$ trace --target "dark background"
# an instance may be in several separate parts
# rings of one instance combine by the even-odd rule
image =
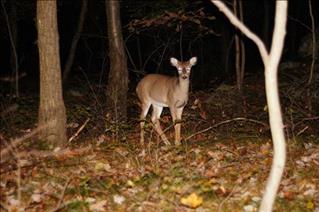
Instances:
[[[138,80],[146,73],[157,72],[168,74],[174,74],[174,69],[169,66],[169,57],[174,57],[185,60],[192,56],[198,56],[198,63],[192,74],[192,89],[210,89],[222,82],[234,82],[235,77],[234,58],[234,42],[230,45],[236,30],[209,0],[197,1],[190,1],[184,0],[174,1],[162,0],[160,1],[120,1],[123,31],[128,57],[128,64],[130,79],[130,88],[134,88]],[[88,0],[88,10],[80,40],[78,44],[75,59],[67,86],[84,77],[90,80],[106,83],[108,68],[108,55],[105,7],[105,1],[99,0]],[[16,4],[17,12],[17,49],[19,64],[19,72],[27,72],[27,77],[21,83],[21,93],[38,92],[38,54],[36,24],[36,1],[27,0],[23,1],[3,1],[10,20],[10,12],[12,4]],[[311,26],[308,4],[308,1],[290,0],[286,43],[282,59],[283,61],[299,59],[298,48],[303,37],[311,31],[306,28]],[[245,24],[265,41],[268,47],[271,39],[273,25],[275,0],[266,0],[258,1],[248,0],[243,2],[243,8]],[[58,21],[60,40],[60,53],[62,69],[67,57],[71,42],[76,29],[82,1],[78,0],[70,1],[58,0]],[[201,7],[204,14],[199,25],[187,20],[182,23],[182,31],[175,30],[179,22],[172,21],[171,25],[152,25],[145,27],[136,27],[134,31],[128,29],[128,24],[134,20],[144,20],[155,18],[169,11],[174,12],[179,11],[190,12],[199,10]],[[3,13],[3,8],[1,8],[0,23],[0,76],[11,75],[12,71],[10,63],[10,56],[11,48],[6,24]],[[245,37],[243,37],[246,48],[246,73],[263,74],[263,68],[258,51],[255,45]],[[318,1],[312,1],[316,24],[318,19]],[[10,83],[0,82],[2,92],[9,92]],[[265,33],[265,24],[269,24],[269,31]],[[205,17],[216,17],[213,21]],[[227,51],[230,53],[226,62]],[[201,30],[200,26],[204,26],[205,30]],[[266,6],[269,13],[267,17]],[[182,54],[179,47],[182,46]]]

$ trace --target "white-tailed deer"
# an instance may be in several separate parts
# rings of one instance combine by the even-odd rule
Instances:
[[[153,109],[151,120],[157,133],[158,133],[166,145],[170,144],[162,129],[161,128],[159,120],[161,114],[164,107],[169,107],[174,124],[175,132],[175,144],[178,145],[180,144],[181,128],[180,120],[181,120],[183,110],[188,101],[189,83],[189,78],[192,66],[196,65],[197,59],[196,57],[192,57],[189,61],[183,62],[178,60],[174,58],[170,58],[171,64],[177,68],[179,77],[173,77],[157,74],[150,74],[143,78],[138,84],[136,90],[139,99],[141,103],[141,109],[142,109],[140,117],[141,120],[140,125],[141,128],[140,137],[141,144],[144,144],[144,130],[145,118],[148,112],[151,105]]]

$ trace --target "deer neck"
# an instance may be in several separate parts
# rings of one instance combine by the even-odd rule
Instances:
[[[188,95],[189,87],[189,78],[185,79],[184,79],[180,77],[179,77],[177,82],[177,86],[180,92],[186,95]]]

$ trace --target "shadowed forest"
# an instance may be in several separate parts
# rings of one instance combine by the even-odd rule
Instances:
[[[243,211],[319,211],[319,80],[318,49],[319,43],[318,2],[314,0],[288,0],[286,22],[279,20],[277,1],[209,0],[143,1],[79,0],[75,1],[1,0],[0,27],[0,211]],[[282,173],[278,174],[280,181],[273,206],[261,210],[270,179],[269,174],[277,159],[274,155],[282,158]],[[217,2],[223,3],[256,37],[234,23]],[[276,95],[268,89],[278,89],[279,107],[274,107],[270,98]],[[284,29],[282,45],[277,41],[275,29]],[[272,54],[281,47],[278,54],[278,68],[272,62]],[[271,79],[271,64],[276,72]],[[285,149],[280,152],[280,137]]]

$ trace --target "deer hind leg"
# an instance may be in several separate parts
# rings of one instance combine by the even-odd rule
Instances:
[[[163,107],[155,106],[153,104],[153,111],[152,116],[151,120],[152,118],[152,122],[154,125],[154,127],[156,131],[160,136],[162,140],[163,140],[166,145],[170,145],[170,144],[162,129],[160,125],[159,119],[163,109]]]
[[[174,109],[171,109],[171,113],[174,125],[175,131],[175,145],[177,145],[177,146],[181,144],[181,120],[182,116],[183,108],[178,108]]]
[[[143,103],[141,107],[142,111],[141,110],[140,121],[140,141],[141,145],[144,145],[144,133],[145,119],[147,115],[148,111],[150,107],[150,104]]]

